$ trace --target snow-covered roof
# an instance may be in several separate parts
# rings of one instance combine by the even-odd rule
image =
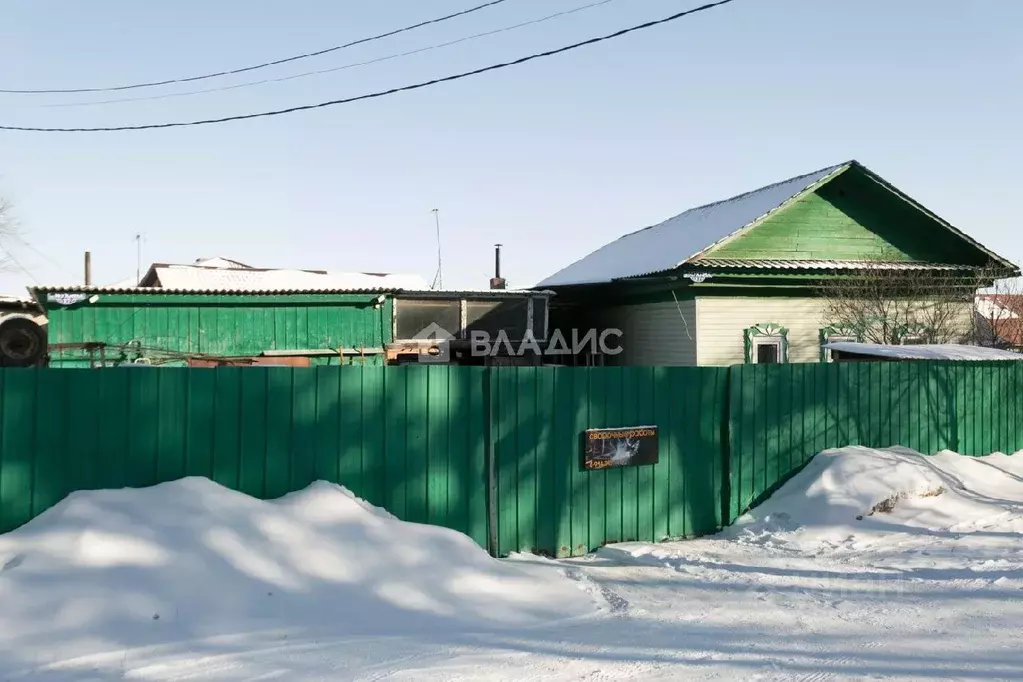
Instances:
[[[981,361],[1004,361],[1023,360],[1023,354],[994,348],[954,344],[889,345],[847,342],[834,342],[823,345],[829,350],[860,355],[907,360]]]
[[[154,266],[153,270],[159,282],[159,288],[198,291],[332,291],[368,289],[429,289],[427,282],[419,275],[397,274],[349,273],[281,269],[267,270],[219,267],[166,265]]]
[[[725,200],[688,210],[659,224],[628,234],[604,246],[539,283],[537,287],[551,287],[607,283],[623,279],[663,274],[687,264],[696,267],[739,267],[803,269],[806,262],[765,260],[734,262],[725,260],[713,261],[702,257],[716,247],[754,228],[767,218],[850,169],[864,174],[899,198],[987,256],[990,261],[1014,276],[1019,274],[1018,267],[924,207],[857,161],[852,160],[786,180]],[[845,269],[843,260],[831,260],[826,265],[836,269]],[[934,269],[928,263],[892,267]],[[818,262],[816,269],[821,269],[826,264]]]
[[[735,233],[754,223],[832,175],[848,167],[847,162],[786,180],[725,200],[688,210],[659,224],[626,235],[579,260],[539,283],[537,287],[559,286],[610,282],[617,279],[657,273],[673,269]]]
[[[221,257],[213,257],[211,258],[200,258],[195,261],[194,266],[198,267],[215,268],[233,268],[252,269],[252,266],[233,260]]]

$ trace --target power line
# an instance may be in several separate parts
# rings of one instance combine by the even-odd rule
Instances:
[[[15,256],[9,247],[4,249],[4,257],[10,260],[13,264],[33,281],[37,285],[41,284],[39,281]]]
[[[66,265],[59,263],[51,257],[28,242],[22,237],[16,234],[13,234],[9,237],[20,243],[20,244],[38,255],[48,261],[66,274],[69,274],[71,271]]]
[[[258,80],[211,88],[164,94],[84,102],[66,102],[41,105],[41,108],[83,107],[126,103],[157,100],[221,92],[273,83],[288,81],[311,76],[321,75],[393,60],[447,47],[541,23],[608,4],[616,0],[601,0],[524,22],[467,36],[457,39],[404,52],[387,55],[379,58],[285,76]]]
[[[564,53],[575,49],[620,37],[624,35],[677,20],[683,17],[731,3],[736,0],[719,0],[660,19],[647,22],[608,34],[547,51],[533,54],[507,62],[495,64],[469,71],[408,85],[346,98],[270,111],[199,120],[123,126],[84,128],[51,128],[20,126],[0,126],[0,130],[31,132],[107,132],[157,129],[215,124],[283,115],[383,97],[399,93],[421,89],[443,83],[455,81],[493,71]]]
[[[248,66],[188,77],[107,87],[92,87],[61,89],[0,89],[0,94],[63,94],[120,91],[199,81],[218,77],[238,74],[318,56],[389,37],[423,27],[466,15],[504,2],[507,0],[491,0],[482,4],[455,13],[421,22],[402,28],[316,51]]]

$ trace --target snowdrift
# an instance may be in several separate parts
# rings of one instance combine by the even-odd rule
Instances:
[[[465,535],[446,529],[402,522],[357,498],[340,486],[321,483],[274,501],[260,501],[201,478],[190,478],[149,488],[76,492],[25,526],[0,538],[0,651],[14,656],[21,640],[54,659],[170,641],[267,630],[328,628],[331,634],[399,634],[413,631],[534,625],[593,614],[597,607],[591,596],[554,567],[494,560]]]
[[[998,517],[1023,510],[1023,455],[996,454],[977,458],[945,452],[929,457],[905,448],[874,449],[862,447],[849,447],[820,453],[808,465],[762,504],[748,512],[722,533],[722,537],[761,544],[811,545],[868,540],[872,536],[897,532],[911,533],[964,530]]]

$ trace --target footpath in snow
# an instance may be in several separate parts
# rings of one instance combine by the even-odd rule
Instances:
[[[718,536],[677,543],[611,545],[586,558],[558,562],[528,557],[494,561],[462,534],[401,522],[332,485],[320,484],[273,502],[261,502],[196,478],[146,489],[79,493],[0,541],[0,680],[297,680],[634,680],[1023,679],[1023,454],[969,458],[946,452],[929,458],[902,449],[847,448],[820,454],[773,496]]]

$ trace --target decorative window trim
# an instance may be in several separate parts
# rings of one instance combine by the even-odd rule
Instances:
[[[820,351],[819,356],[820,362],[825,363],[832,362],[832,355],[830,351],[823,346],[827,343],[832,342],[832,340],[839,341],[861,342],[861,336],[859,331],[848,326],[842,325],[829,325],[819,330],[819,347]]]
[[[921,324],[908,324],[902,326],[896,330],[895,338],[898,345],[909,345],[926,344],[933,336],[930,329]]]
[[[746,364],[755,364],[755,346],[760,345],[757,341],[776,341],[779,346],[779,364],[785,364],[789,362],[788,341],[788,329],[775,323],[760,323],[744,330],[744,359]]]

